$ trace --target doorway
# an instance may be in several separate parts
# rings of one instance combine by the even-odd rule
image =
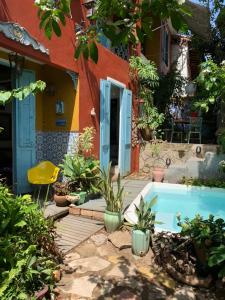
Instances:
[[[118,172],[120,172],[121,176],[125,176],[130,173],[131,165],[131,134],[132,98],[132,92],[126,88],[123,84],[113,80],[101,80],[100,87],[101,98],[100,99],[100,164],[102,169],[107,169],[109,162],[111,161],[113,166],[117,166]]]
[[[0,178],[5,178],[7,184],[12,187],[13,192],[17,194],[22,194],[31,192],[32,188],[27,179],[27,170],[36,164],[36,144],[35,121],[35,96],[31,94],[22,101],[14,99],[5,105],[0,105],[0,127],[5,128],[0,134]],[[7,63],[0,65],[0,90],[10,90],[14,88],[24,87],[35,81],[35,75],[33,71],[29,70],[23,70],[22,74],[17,74],[17,76],[13,76],[10,68]]]
[[[110,114],[110,160],[112,164],[112,166],[118,166],[119,158],[119,137],[120,117],[120,88],[114,85],[112,85],[111,93]]]
[[[13,153],[12,148],[13,150],[12,127],[12,104],[11,102],[4,105],[0,104],[0,127],[4,128],[0,135],[0,174],[1,178],[3,178],[7,185],[11,187],[13,183]],[[7,91],[12,89],[11,72],[10,68],[4,65],[0,65],[0,91]]]

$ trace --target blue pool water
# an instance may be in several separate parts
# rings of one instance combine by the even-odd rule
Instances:
[[[154,196],[158,196],[157,203],[152,210],[156,212],[156,220],[164,223],[156,226],[156,228],[176,232],[180,231],[180,229],[177,225],[177,221],[176,217],[177,213],[181,214],[182,219],[186,217],[193,218],[197,214],[199,214],[206,218],[212,213],[215,217],[219,217],[225,219],[225,190],[204,188],[188,188],[185,186],[181,186],[165,184],[160,185],[162,186],[152,186],[149,192],[144,197],[146,201],[150,201]]]

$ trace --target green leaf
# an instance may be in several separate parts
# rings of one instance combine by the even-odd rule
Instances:
[[[46,37],[50,40],[52,36],[52,20],[51,19],[49,20],[48,21],[45,26],[45,29],[44,27]]]
[[[39,28],[42,29],[44,27],[45,23],[47,20],[51,15],[51,11],[47,11],[43,13],[41,17],[41,21],[39,25]]]
[[[23,220],[22,220],[14,225],[17,227],[23,227],[27,225],[27,223]]]
[[[96,44],[93,40],[93,42],[91,42],[90,47],[90,56],[94,63],[97,63],[98,61],[98,49]]]
[[[89,49],[87,44],[83,46],[82,49],[83,55],[86,60],[88,60],[89,56]]]
[[[52,19],[52,26],[55,33],[59,38],[61,35],[61,31],[60,27],[58,23],[55,19]]]
[[[0,91],[0,102],[4,102],[3,103],[7,101],[11,98],[12,94],[10,91]]]

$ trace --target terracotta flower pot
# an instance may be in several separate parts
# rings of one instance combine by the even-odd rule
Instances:
[[[142,138],[146,141],[149,141],[153,139],[153,130],[150,128],[144,128],[140,130]]]
[[[80,201],[80,196],[78,195],[67,195],[61,196],[54,194],[53,198],[56,204],[56,206],[58,206],[62,207],[70,205],[72,202],[72,204],[77,203]]]
[[[67,195],[61,196],[54,194],[53,198],[56,204],[56,206],[63,207],[68,206],[70,203],[70,201],[68,201]]]
[[[165,172],[164,168],[160,167],[155,167],[153,171],[153,181],[158,182],[163,182],[165,174]]]

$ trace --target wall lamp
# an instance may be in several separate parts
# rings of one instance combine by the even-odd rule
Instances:
[[[196,154],[200,154],[202,149],[201,150],[201,146],[197,146],[196,149]]]
[[[10,65],[10,69],[13,70],[15,70],[16,75],[18,76],[22,74],[24,67],[25,61],[25,57],[21,56],[16,53],[9,53],[8,56]]]
[[[166,161],[166,166],[169,167],[171,163],[171,159],[169,158],[167,158]]]

